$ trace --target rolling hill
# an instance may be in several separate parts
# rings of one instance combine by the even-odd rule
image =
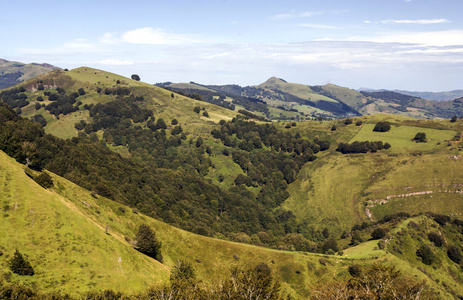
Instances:
[[[27,64],[12,61],[8,61],[4,59],[0,59],[0,90],[19,83],[33,78],[42,74],[47,73],[60,68],[53,66],[49,64],[39,64],[35,63]]]
[[[204,94],[205,89],[216,91],[217,98],[219,93],[223,93],[232,100],[236,97],[246,97],[250,99],[256,99],[267,105],[268,109],[260,112],[270,119],[279,120],[301,120],[319,117],[331,119],[380,113],[394,114],[420,118],[449,118],[455,115],[462,115],[461,102],[458,98],[458,91],[450,98],[443,101],[433,101],[421,98],[420,94],[408,92],[380,90],[362,90],[361,92],[332,84],[317,86],[290,83],[280,78],[272,77],[260,85],[243,87],[235,85],[226,85],[222,86],[212,85],[207,86],[198,84],[174,84],[170,82],[158,85],[165,88],[192,93]],[[283,110],[277,113],[271,113],[276,108]],[[245,109],[256,112],[251,106]]]

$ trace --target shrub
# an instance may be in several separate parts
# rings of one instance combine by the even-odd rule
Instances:
[[[454,262],[458,264],[462,261],[463,257],[463,256],[459,247],[453,245],[448,248],[447,253],[448,257]]]
[[[25,275],[30,276],[34,275],[34,271],[28,260],[24,258],[22,254],[17,250],[16,250],[12,259],[10,260],[9,264],[10,270],[14,273],[21,275]]]
[[[426,245],[422,245],[416,252],[416,255],[421,258],[422,262],[427,265],[431,265],[433,263],[434,259],[434,255],[430,247]]]
[[[84,89],[83,88],[79,88],[78,92],[80,96],[81,95],[85,95],[86,93]]]
[[[454,116],[450,119],[451,120],[449,121],[453,123],[457,121],[457,116]]]
[[[375,228],[371,234],[372,239],[381,239],[385,236],[387,231],[383,228],[380,227],[376,228]]]
[[[374,128],[373,131],[378,132],[386,132],[390,130],[391,126],[389,122],[385,121],[381,121],[377,123]]]
[[[178,124],[178,120],[176,119],[172,119],[171,124],[172,125],[177,125]]]
[[[345,125],[349,125],[353,123],[353,120],[349,118],[345,119],[344,123]]]
[[[199,114],[200,110],[201,110],[200,106],[195,106],[193,110],[194,112]]]
[[[42,186],[42,187],[47,189],[53,187],[53,181],[50,175],[44,172],[43,172],[34,179],[36,183],[37,183]]]
[[[355,264],[350,266],[349,265],[348,270],[349,274],[353,277],[359,277],[362,273],[361,267],[358,265]]]
[[[435,246],[440,247],[443,245],[444,241],[444,238],[443,240],[442,236],[435,232],[432,232],[428,234],[428,239],[432,242],[433,242]]]
[[[336,131],[337,128],[336,125],[332,125],[331,130],[332,131]]]

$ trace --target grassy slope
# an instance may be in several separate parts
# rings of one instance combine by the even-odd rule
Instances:
[[[384,215],[402,211],[413,213],[428,211],[463,214],[462,195],[457,192],[463,182],[463,173],[461,169],[460,149],[456,146],[449,147],[447,141],[461,130],[461,124],[452,124],[447,121],[421,121],[399,116],[376,115],[362,118],[363,126],[345,125],[338,121],[338,129],[331,134],[332,146],[331,152],[319,157],[316,161],[308,163],[302,168],[296,181],[289,186],[290,198],[284,202],[284,207],[293,211],[299,219],[306,219],[316,228],[329,227],[340,234],[344,230],[348,230],[355,224],[368,220],[365,210],[365,204],[369,201],[386,198],[387,196],[405,194],[413,192],[433,191],[433,194],[394,198],[384,205],[375,204],[370,209],[374,219],[381,219]],[[391,143],[392,149],[378,153],[343,155],[334,151],[338,142],[351,142],[357,140],[383,140]],[[371,130],[376,122],[387,118],[396,124],[389,133],[376,133]],[[427,143],[415,143],[410,140],[416,132],[425,132],[432,140]]]
[[[115,99],[102,93],[98,94],[96,91],[97,87],[106,88],[129,87],[136,96],[144,96],[146,107],[153,109],[156,119],[163,118],[170,128],[171,119],[176,118],[185,132],[195,136],[209,133],[213,124],[218,123],[221,119],[229,120],[236,116],[236,112],[204,102],[191,99],[174,93],[174,98],[171,97],[172,92],[149,84],[132,80],[128,78],[111,73],[86,67],[82,67],[67,72],[57,71],[37,77],[25,83],[29,91],[27,96],[31,99],[35,99],[40,95],[44,96],[42,91],[36,91],[37,81],[41,80],[48,84],[65,88],[69,92],[74,92],[83,87],[88,94],[77,99],[83,104],[89,104],[104,103]],[[28,106],[23,108],[23,117],[29,117],[35,114],[43,114],[49,124],[44,128],[47,132],[62,138],[69,138],[78,134],[74,128],[74,124],[81,120],[88,120],[88,111],[83,110],[63,116],[58,120],[43,108],[35,112],[34,101]],[[200,106],[208,112],[209,118],[193,112],[194,106]],[[53,91],[49,88],[43,91]],[[45,100],[44,105],[49,103]],[[117,81],[121,82],[117,86]]]
[[[314,101],[318,101],[322,100],[332,102],[337,102],[337,101],[328,97],[314,93],[310,88],[310,87],[306,85],[293,83],[289,83],[285,82],[278,78],[273,77],[256,87],[271,91],[275,89],[287,93],[291,94],[299,98],[306,100]]]
[[[332,84],[328,84],[322,86],[323,89],[329,92],[339,100],[348,105],[356,109],[358,109],[363,106],[365,105],[366,101],[361,93],[354,90],[348,88],[342,87]]]
[[[142,215],[136,214],[129,209],[104,198],[94,199],[88,191],[52,174],[55,184],[54,190],[44,190],[25,174],[21,165],[0,151],[0,184],[1,188],[0,199],[4,208],[0,225],[0,246],[4,254],[0,259],[0,269],[7,275],[7,261],[16,248],[26,255],[37,272],[32,278],[11,275],[10,280],[33,284],[42,289],[52,290],[58,287],[72,293],[95,289],[113,289],[131,293],[142,290],[150,285],[165,282],[168,278],[170,268],[180,259],[192,262],[200,278],[208,279],[224,277],[232,266],[247,267],[262,262],[269,264],[276,274],[283,282],[283,290],[297,295],[306,294],[308,286],[320,280],[331,279],[333,273],[338,273],[341,277],[346,275],[345,269],[348,262],[341,264],[339,258],[327,258],[327,267],[318,264],[319,256],[294,252],[286,252],[208,238],[183,231]],[[143,223],[147,223],[156,230],[158,238],[163,244],[164,265],[141,254],[134,250],[124,237],[134,237],[137,227]],[[120,207],[124,208],[125,212],[120,211]],[[104,233],[108,227],[108,234]]]
[[[56,187],[46,191],[25,175],[22,166],[0,151],[0,186],[2,190],[0,198],[4,210],[0,224],[0,248],[5,253],[0,258],[0,268],[3,272],[3,277],[13,282],[19,281],[47,290],[61,289],[71,293],[97,289],[111,289],[132,293],[146,289],[150,285],[162,284],[167,281],[170,268],[180,259],[193,263],[199,278],[206,280],[223,278],[233,266],[245,268],[265,261],[281,281],[283,290],[298,298],[307,296],[312,285],[336,278],[347,278],[347,266],[355,263],[367,264],[375,262],[384,262],[400,265],[406,275],[416,274],[416,270],[406,266],[395,257],[382,251],[374,250],[374,243],[368,242],[345,252],[344,257],[334,256],[323,256],[327,265],[320,264],[320,255],[297,252],[280,251],[243,244],[229,242],[192,234],[139,214],[135,214],[128,208],[104,198],[94,199],[87,191],[51,173]],[[164,265],[135,251],[125,237],[133,238],[138,227],[141,223],[149,224],[157,233],[158,238],[163,244]],[[30,278],[16,275],[8,275],[7,262],[16,248],[29,258],[37,274]],[[418,274],[418,279],[426,279],[422,274]]]

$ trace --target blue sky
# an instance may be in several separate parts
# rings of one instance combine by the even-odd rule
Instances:
[[[256,85],[275,75],[291,82],[313,85],[331,83],[352,88],[360,87],[433,91],[463,89],[463,0],[427,0],[293,1],[249,1],[233,0],[197,1],[87,1],[3,1],[1,5],[0,24],[0,58],[24,62],[50,63],[68,69],[86,65],[127,76],[136,73],[146,82],[152,83],[168,81],[179,82],[193,81],[206,84],[227,84]]]

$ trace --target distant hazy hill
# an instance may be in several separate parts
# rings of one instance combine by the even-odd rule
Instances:
[[[263,83],[255,86],[242,87],[237,85],[203,85],[196,83],[176,83],[168,82],[156,85],[176,91],[180,91],[202,97],[202,100],[221,105],[228,103],[219,103],[223,100],[236,105],[238,109],[242,108],[272,120],[304,120],[316,118],[341,118],[380,113],[394,114],[422,118],[449,118],[455,115],[463,115],[463,107],[457,98],[462,96],[463,90],[439,93],[423,93],[403,91],[376,90],[363,88],[358,91],[352,89],[331,84],[313,86],[295,83],[290,83],[280,78],[272,77]]]
[[[40,64],[34,63],[26,64],[19,62],[9,61],[4,59],[0,59],[0,90],[5,88],[30,79],[37,76],[51,71],[59,68],[49,64]]]
[[[441,101],[452,100],[458,98],[463,97],[463,90],[456,90],[440,92],[419,92],[413,91],[399,90],[395,90],[395,93],[396,92],[412,96],[435,101]]]

